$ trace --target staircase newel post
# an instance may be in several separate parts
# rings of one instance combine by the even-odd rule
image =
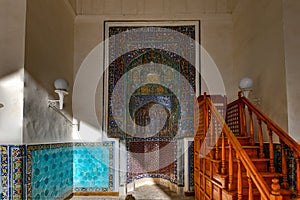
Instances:
[[[242,98],[240,98],[239,105],[239,116],[240,132],[241,136],[245,136],[247,135],[246,126],[246,120],[245,105],[243,101],[242,102]]]
[[[269,149],[270,165],[270,172],[273,173],[275,172],[274,161],[274,153],[273,138],[272,136],[273,134],[271,129],[268,125],[269,133]]]
[[[289,187],[287,176],[287,164],[285,152],[285,145],[283,141],[281,140],[280,139],[281,144],[281,148],[282,160],[282,168],[283,180],[282,184],[281,184],[284,189],[288,189]]]
[[[263,145],[263,141],[262,126],[262,120],[260,119],[258,119],[258,125],[259,137],[260,147],[259,145],[260,149],[259,156],[260,158],[264,158],[265,154],[264,156]]]
[[[254,139],[254,131],[253,122],[252,111],[248,106],[249,116],[249,123],[250,135],[250,139],[251,145],[254,145],[255,144]]]
[[[282,200],[283,198],[281,194],[280,193],[280,187],[279,180],[276,178],[272,179],[271,191],[272,189],[270,196],[270,200]]]

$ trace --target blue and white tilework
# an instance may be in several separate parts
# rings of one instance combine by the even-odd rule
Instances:
[[[74,145],[74,192],[102,192],[113,191],[114,187],[113,181],[114,179],[113,170],[114,172],[113,152],[113,148],[114,142],[105,142],[101,143],[78,143]]]
[[[28,160],[27,167],[28,172],[27,173],[27,199],[62,199],[72,193],[73,183],[73,144],[48,144],[46,145],[31,145],[27,147]]]

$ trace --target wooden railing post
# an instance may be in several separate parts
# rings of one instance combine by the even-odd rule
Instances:
[[[259,156],[260,158],[264,158],[265,154],[264,156],[263,147],[263,141],[262,126],[262,120],[260,119],[258,119],[258,125],[259,139],[259,144],[260,142],[259,148],[260,146]]]
[[[253,200],[253,190],[252,181],[250,176],[247,171],[248,183],[249,187],[248,196],[248,200]]]
[[[221,165],[221,174],[225,174],[225,160],[226,158],[225,155],[226,157],[225,152],[226,152],[225,145],[225,134],[222,129],[222,150],[221,154],[222,152]]]
[[[275,172],[274,161],[274,149],[273,142],[273,138],[272,134],[273,135],[272,131],[270,127],[268,127],[269,131],[269,149],[270,165],[270,172],[273,173]]]
[[[283,197],[280,194],[280,187],[279,180],[277,178],[273,178],[275,179],[272,179],[272,183],[271,187],[272,191],[271,190],[270,200],[282,200]]]
[[[250,135],[250,139],[251,145],[254,145],[255,144],[254,139],[254,131],[253,122],[252,111],[248,106],[249,118],[249,123]]]
[[[228,170],[229,176],[228,187],[229,191],[233,190],[233,161],[232,150],[232,146],[230,142],[228,140],[229,148],[229,166]]]
[[[297,179],[296,181],[297,187],[296,187],[297,189],[297,194],[299,199],[300,197],[300,158],[298,154],[294,155],[296,156],[296,163],[297,177],[296,175]]]
[[[287,176],[287,164],[285,152],[285,145],[283,141],[281,140],[280,139],[281,144],[281,148],[282,164],[282,170],[283,180],[282,184],[281,184],[284,189],[288,189],[289,187]]]
[[[215,159],[218,160],[219,158],[219,145],[218,140],[219,138],[218,125],[216,120],[216,127],[214,127],[214,133],[215,131],[214,135],[215,139],[214,143],[216,144],[215,147]]]
[[[239,106],[239,111],[240,127],[240,132],[241,136],[247,136],[246,125],[246,120],[245,105],[242,101],[240,101]]]
[[[242,190],[243,190],[242,181],[242,174],[241,163],[240,159],[238,155],[236,155],[237,159],[238,170],[237,174],[238,173],[237,179],[238,177],[237,184],[237,194],[238,192],[237,196],[238,198],[236,199],[241,200],[243,199]]]

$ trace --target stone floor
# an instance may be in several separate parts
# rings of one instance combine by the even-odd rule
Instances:
[[[181,197],[179,196],[175,193],[171,191],[167,188],[159,185],[145,185],[140,187],[137,187],[135,191],[128,193],[133,195],[134,196],[136,200],[150,200],[154,199],[161,200],[194,200],[193,196],[186,197]],[[99,200],[97,199],[105,200],[109,200],[114,199],[123,200],[126,198],[124,197],[95,197],[89,196],[91,197],[73,197],[72,200],[83,200],[87,199],[92,200]]]

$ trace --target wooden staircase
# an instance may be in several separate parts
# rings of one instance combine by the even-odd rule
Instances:
[[[194,187],[196,200],[212,199],[223,200],[270,199],[279,200],[292,199],[300,196],[300,146],[286,133],[263,113],[244,97],[239,94],[239,99],[227,105],[225,97],[219,96],[207,96],[206,94],[197,98],[195,102],[195,127],[194,150]],[[295,158],[296,174],[296,188],[291,188],[288,182],[288,169],[285,149],[288,148],[293,151]],[[281,150],[281,156],[275,160],[275,156],[273,140],[273,135],[277,135],[279,138]],[[269,143],[264,143],[263,136],[266,132],[269,137]],[[276,170],[275,161],[281,161],[281,168]],[[224,118],[226,112],[226,120]]]

